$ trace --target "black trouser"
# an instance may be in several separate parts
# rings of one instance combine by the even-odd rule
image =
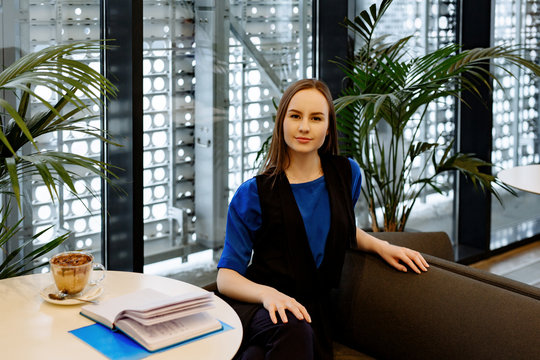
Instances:
[[[244,360],[254,360],[263,359],[267,360],[276,359],[285,360],[289,359],[300,360],[312,360],[314,357],[314,337],[311,325],[306,320],[298,320],[290,311],[286,311],[288,322],[284,324],[277,313],[278,323],[276,324],[272,323],[268,311],[264,308],[260,308],[255,314],[252,319],[249,326],[246,330],[244,336],[246,343],[244,350],[241,354],[237,354],[237,359]]]

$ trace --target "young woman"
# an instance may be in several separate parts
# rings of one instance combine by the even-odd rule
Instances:
[[[309,79],[296,82],[285,91],[278,107],[272,141],[262,174],[243,183],[236,192],[229,206],[225,244],[218,268],[217,284],[219,292],[237,311],[244,327],[244,339],[237,359],[332,359],[332,352],[329,317],[332,311],[329,304],[330,289],[338,285],[346,249],[351,246],[377,254],[398,270],[407,272],[407,266],[418,274],[427,270],[428,264],[418,252],[381,241],[357,228],[353,209],[360,193],[361,175],[358,164],[352,160],[338,156],[338,142],[335,112],[330,93],[326,85],[318,80]]]

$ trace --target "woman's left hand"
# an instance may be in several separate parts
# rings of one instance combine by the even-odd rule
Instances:
[[[419,252],[408,248],[397,246],[385,242],[380,246],[379,254],[384,260],[399,271],[407,272],[407,266],[417,273],[425,272],[429,266],[427,262]]]

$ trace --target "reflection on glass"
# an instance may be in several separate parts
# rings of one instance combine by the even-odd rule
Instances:
[[[142,161],[144,165],[144,214],[145,271],[165,275],[171,275],[182,272],[179,276],[189,281],[202,284],[199,270],[186,270],[200,268],[215,270],[214,256],[195,256],[205,253],[206,247],[197,241],[196,218],[197,211],[212,212],[218,209],[197,209],[195,199],[207,194],[195,192],[195,184],[210,175],[195,172],[195,162],[205,160],[196,158],[194,133],[198,111],[215,117],[210,128],[225,118],[228,138],[208,146],[218,146],[220,152],[226,154],[227,183],[220,196],[229,199],[240,184],[256,172],[255,156],[263,141],[271,134],[274,109],[272,98],[279,99],[280,91],[289,83],[311,73],[311,32],[302,30],[311,28],[311,1],[273,1],[267,2],[240,0],[231,0],[227,14],[216,14],[235,24],[243,35],[238,36],[228,28],[224,30],[228,37],[228,48],[225,54],[215,53],[217,65],[207,71],[225,71],[227,102],[225,114],[205,109],[200,103],[207,94],[195,92],[197,65],[206,63],[195,56],[196,52],[195,35],[202,33],[201,39],[206,39],[216,24],[207,24],[206,19],[211,19],[216,8],[198,8],[195,1],[175,1],[143,2],[144,31],[143,60],[144,118],[144,153]],[[211,84],[198,84],[210,93],[217,91]],[[269,67],[262,67],[255,58],[263,58]],[[270,83],[269,72],[280,81],[276,84]],[[200,44],[205,49],[214,47]]]
[[[456,0],[434,2],[426,0],[404,0],[393,2],[377,26],[376,36],[389,35],[391,40],[396,40],[408,35],[414,36],[409,42],[415,55],[421,55],[429,51],[433,51],[450,43],[456,43],[456,28],[457,20]],[[453,208],[454,190],[454,174],[444,174],[437,178],[438,183],[442,185],[443,195],[436,193],[431,189],[426,188],[423,195],[415,205],[408,223],[409,230],[436,231],[445,231],[454,241],[454,212]],[[449,96],[443,101],[430,104],[427,112],[425,126],[418,138],[432,142],[447,143],[454,138],[455,125],[455,99]],[[360,198],[358,209],[359,214],[359,225],[366,228],[370,227],[368,214]],[[367,8],[374,2],[369,0],[358,0],[358,13]],[[428,160],[417,158],[414,166],[421,168]],[[412,137],[412,131],[407,127],[404,131],[405,137]],[[434,170],[428,167],[428,172]]]
[[[510,76],[497,68],[494,69],[501,78],[505,91],[496,86],[493,95],[493,141],[492,162],[498,167],[497,171],[517,166],[540,162],[540,135],[538,103],[540,90],[540,80],[517,68],[512,68],[511,72],[517,77]],[[503,207],[496,200],[492,199],[491,249],[495,249],[531,236],[540,232],[540,202],[537,195],[519,191],[518,198],[503,192]],[[496,0],[495,5],[493,45],[522,44],[527,50],[523,52],[522,56],[538,63],[539,59],[537,51],[540,34],[540,23],[531,21],[533,16],[538,17],[539,2],[527,0],[519,2],[504,0]],[[516,4],[522,4],[519,9]]]
[[[46,187],[27,178],[22,185],[28,195],[23,206],[28,207],[24,221],[25,229],[19,235],[28,237],[53,225],[55,226],[34,242],[36,245],[45,243],[67,230],[72,231],[73,236],[63,244],[66,249],[91,251],[97,260],[101,262],[101,211],[100,202],[101,182],[98,177],[88,175],[75,183],[81,202],[65,189],[59,188],[60,200],[54,203],[50,200]],[[100,0],[86,0],[83,5],[80,1],[44,1],[28,0],[26,1],[3,1],[0,22],[5,27],[14,25],[9,31],[2,32],[3,44],[11,44],[23,54],[34,52],[54,44],[63,44],[80,40],[99,39],[100,33]],[[47,150],[60,150],[98,159],[101,154],[101,146],[100,142],[83,134],[66,131],[55,135],[48,135],[38,139]],[[100,53],[82,53],[74,55],[74,59],[85,62],[94,69],[100,70]],[[48,89],[38,86],[35,90],[37,94],[50,101],[55,101],[54,94]],[[30,112],[44,111],[36,104],[31,104]],[[99,128],[100,120],[89,121],[89,126]],[[90,110],[99,115],[99,108],[93,105]],[[4,56],[5,66],[14,60]],[[45,267],[39,270],[45,272],[49,269]]]

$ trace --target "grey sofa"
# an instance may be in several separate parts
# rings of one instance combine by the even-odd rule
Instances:
[[[339,288],[333,293],[334,331],[334,354],[336,360],[371,359],[490,359],[540,359],[540,289],[453,262],[453,252],[449,238],[445,233],[411,233],[374,233],[375,236],[395,244],[412,248],[422,252],[430,265],[429,271],[419,275],[412,272],[403,273],[393,269],[377,256],[354,250],[347,252]],[[217,288],[214,282],[205,288],[212,291]]]
[[[445,233],[379,233],[374,235],[395,244],[409,247],[422,252],[430,264],[429,271],[420,275],[395,271],[376,256],[352,250],[347,253],[340,286],[334,295],[335,327],[335,357],[340,360],[363,359],[540,359],[540,289],[449,261],[454,258],[449,238]]]

